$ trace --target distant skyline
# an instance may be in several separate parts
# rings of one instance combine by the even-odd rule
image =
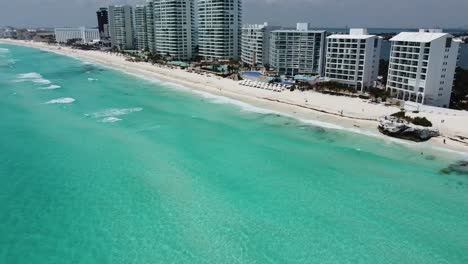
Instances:
[[[347,26],[351,27],[420,28],[468,28],[468,1],[464,0],[396,0],[390,1],[384,0],[243,0],[244,23],[259,23],[268,22],[273,25],[291,26],[298,22],[310,22],[313,27],[332,27],[342,28]],[[17,0],[2,2],[0,10],[0,26],[33,27],[69,27],[84,26],[93,27],[97,26],[95,11],[100,7],[116,4],[140,4],[146,2],[141,0]]]

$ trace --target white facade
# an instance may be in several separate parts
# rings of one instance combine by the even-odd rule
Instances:
[[[307,24],[299,23],[296,30],[275,30],[270,32],[270,66],[274,68],[279,75],[286,75],[290,76],[301,75],[318,75],[323,76],[324,72],[324,68],[326,33],[327,32],[322,30],[318,31],[309,30]]]
[[[452,35],[444,33],[440,30],[421,30],[418,32],[403,32],[391,39],[392,45],[391,51],[387,85],[387,90],[391,93],[393,97],[406,101],[411,101],[428,105],[440,107],[449,107],[455,71],[459,53],[460,41],[454,40]]]
[[[338,34],[327,37],[327,48],[325,76],[327,79],[351,86],[362,91],[366,87],[374,86],[374,82],[378,80],[380,54],[381,50],[382,38],[374,35],[368,35],[367,29],[351,29],[349,34]]]
[[[210,60],[239,60],[240,56],[241,40],[242,7],[241,0],[198,0],[198,35],[199,55],[204,58]]]
[[[151,52],[155,52],[155,38],[154,33],[155,35],[154,18],[154,1],[156,0],[147,0],[146,3],[146,28],[147,46],[148,48]]]
[[[271,30],[279,29],[279,27],[274,27],[268,26],[268,23],[265,23],[261,25],[244,25],[242,29],[241,56],[241,61],[246,64],[252,67],[263,66],[269,64],[269,56],[270,34]]]
[[[147,23],[147,19],[146,21],[147,13],[146,6],[142,5],[137,5],[134,10],[134,16],[135,20],[134,24],[135,34],[135,48],[139,50],[143,50],[148,48],[148,44]]]
[[[170,56],[178,60],[188,60],[193,58],[195,46],[194,41],[195,22],[194,9],[194,0],[154,0],[154,35],[155,49],[156,53],[166,56]]]
[[[65,43],[69,40],[74,39],[80,39],[82,43],[87,43],[95,41],[100,40],[100,36],[99,31],[98,29],[88,29],[84,27],[79,27],[81,28],[56,28],[55,30],[55,34],[56,42],[61,43]]]
[[[131,6],[127,5],[115,5],[109,7],[109,21],[111,40],[111,46],[116,47],[120,49],[134,49],[134,35],[133,14],[133,10]]]

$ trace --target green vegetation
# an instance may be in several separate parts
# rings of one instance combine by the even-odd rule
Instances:
[[[452,95],[450,105],[451,108],[456,109],[464,110],[468,110],[468,70],[465,70],[459,67],[456,70],[453,90],[452,91]]]
[[[371,97],[376,98],[374,99],[380,98],[382,102],[386,102],[387,100],[390,96],[390,92],[386,90],[378,88],[373,87],[368,89],[368,92]]]
[[[321,82],[313,84],[307,83],[303,83],[299,85],[298,89],[302,91],[314,90],[315,91],[324,93],[339,94],[344,94],[342,95],[351,94],[349,93],[354,94],[356,93],[356,89],[340,83],[332,81],[328,82]]]
[[[393,117],[404,120],[415,125],[426,127],[432,127],[433,124],[426,118],[424,117],[417,117],[413,118],[405,115],[407,114],[403,111],[401,111],[390,115]]]
[[[412,123],[419,126],[428,127],[432,127],[432,124],[427,118],[423,117],[415,117],[412,121]]]

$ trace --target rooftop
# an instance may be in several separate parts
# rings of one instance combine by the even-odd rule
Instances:
[[[337,38],[338,39],[366,39],[375,37],[375,35],[358,35],[340,34],[329,35],[331,36],[327,37],[327,39]]]
[[[324,33],[327,31],[325,30],[306,30],[308,31],[298,30],[291,29],[287,30],[275,30],[271,32],[291,33]]]
[[[446,33],[438,33],[418,32],[403,32],[389,40],[392,41],[405,41],[416,42],[427,43],[442,37],[447,36],[451,36],[450,34]]]

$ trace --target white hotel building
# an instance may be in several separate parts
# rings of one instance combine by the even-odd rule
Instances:
[[[154,33],[155,51],[159,54],[166,56],[170,56],[178,60],[188,60],[194,57],[195,50],[194,35],[195,29],[194,0],[155,0],[153,4],[154,6]]]
[[[241,0],[198,0],[198,33],[199,55],[205,59],[210,60],[239,60],[240,56],[241,40],[242,7]]]
[[[265,22],[264,24],[258,25],[244,25],[242,28],[241,57],[241,61],[246,64],[253,68],[265,66],[265,65],[269,64],[269,56],[270,36],[270,32],[273,30],[279,29],[279,27],[272,27],[267,25],[269,24]]]
[[[418,32],[403,32],[391,39],[392,45],[391,51],[387,85],[387,90],[391,93],[393,97],[406,101],[411,101],[423,104],[440,107],[447,107],[449,106],[454,76],[459,54],[460,40],[454,40],[452,35],[442,32],[442,30],[421,30]]]
[[[378,79],[380,54],[381,50],[382,38],[374,35],[369,35],[366,29],[351,29],[349,34],[340,34],[332,35],[327,38],[327,50],[325,75],[326,79],[354,87],[359,90],[364,91],[364,88],[373,86]]]
[[[270,38],[270,66],[274,68],[278,75],[285,75],[289,76],[302,75],[318,75],[323,76],[325,67],[324,63],[325,55],[326,31],[320,30],[309,30],[307,23],[297,23],[297,30],[277,30],[271,31]]]
[[[154,4],[155,0],[147,0],[145,5],[146,15],[146,30],[147,46],[150,52],[155,52],[155,40],[154,33],[155,35],[154,18]]]
[[[133,12],[133,8],[128,5],[115,5],[109,7],[109,29],[111,37],[111,46],[116,47],[122,50],[134,48],[134,35]]]
[[[134,11],[134,16],[135,22],[134,20],[135,40],[135,48],[139,50],[144,50],[148,48],[148,44],[147,23],[147,18],[146,20],[147,14],[147,7],[144,5],[136,5]]]
[[[66,43],[68,40],[77,39],[81,40],[82,43],[87,43],[100,40],[100,36],[99,31],[98,29],[88,29],[84,27],[79,27],[81,28],[56,28],[55,30],[55,34],[56,42],[61,43]]]

